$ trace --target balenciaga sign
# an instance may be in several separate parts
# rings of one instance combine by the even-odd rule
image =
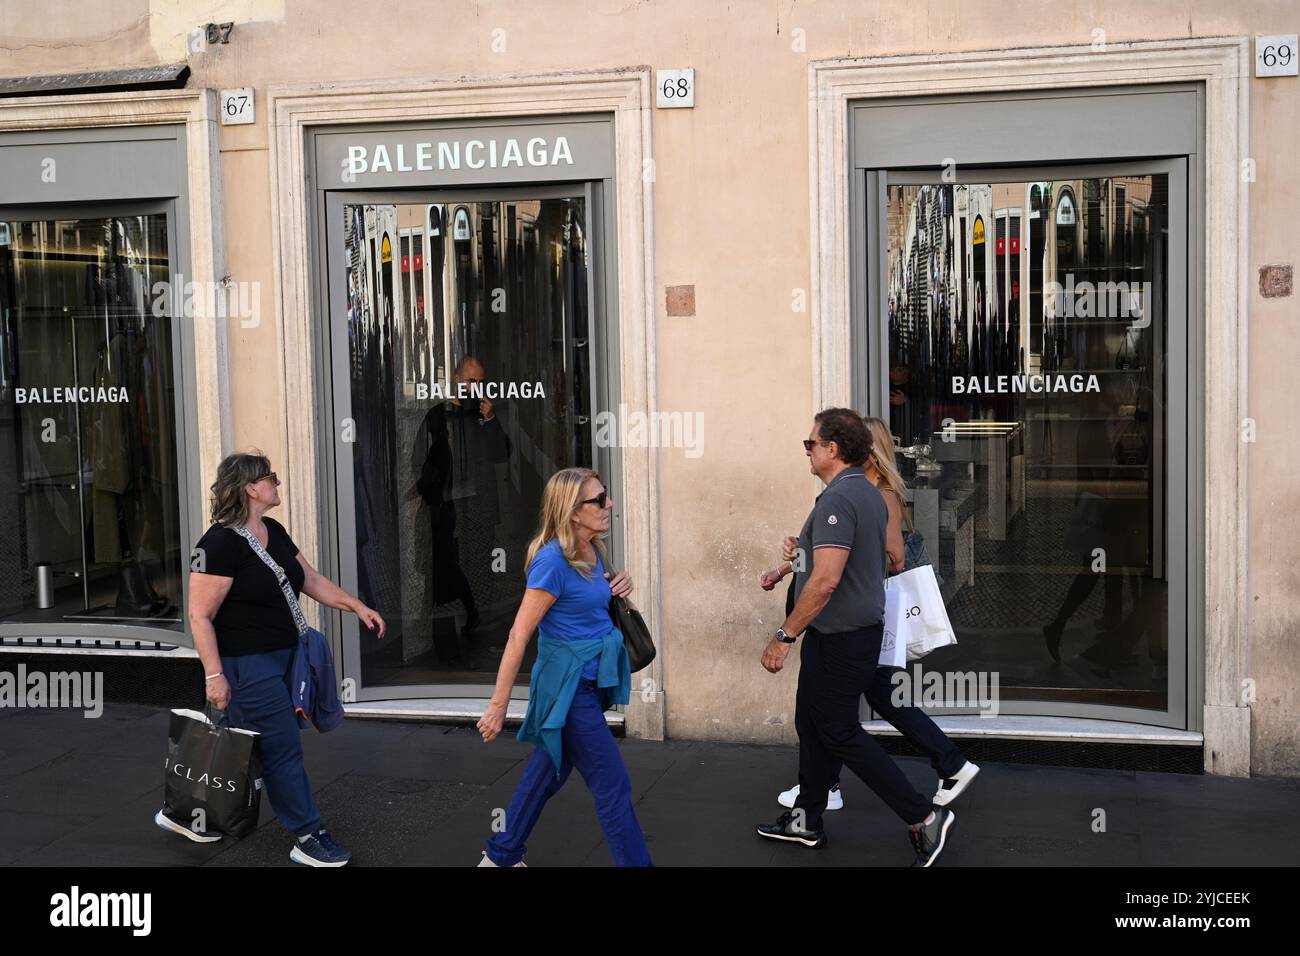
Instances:
[[[566,137],[558,136],[552,141],[539,135],[522,141],[514,136],[504,140],[472,138],[464,141],[416,142],[413,155],[407,152],[405,144],[399,142],[391,144],[378,143],[371,147],[364,144],[349,144],[348,150],[347,174],[358,175],[373,172],[400,172],[494,168],[556,166],[574,166],[571,148]]]
[[[952,394],[969,394],[1044,393],[1067,392],[1077,393],[1101,392],[1097,374],[1070,374],[1051,373],[1047,374],[1027,374],[972,376],[951,376]]]
[[[376,130],[322,131],[315,134],[318,188],[330,189],[384,186],[449,185],[522,181],[543,182],[609,178],[613,170],[612,136],[608,120],[480,125],[393,127]]]

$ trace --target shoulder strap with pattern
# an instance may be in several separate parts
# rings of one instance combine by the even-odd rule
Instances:
[[[274,573],[285,597],[300,637],[308,632],[307,622],[286,573],[262,545],[255,535],[246,527],[236,527],[232,530],[244,537],[258,556]]]

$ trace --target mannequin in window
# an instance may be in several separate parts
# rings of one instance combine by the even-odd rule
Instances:
[[[116,614],[132,617],[156,617],[172,609],[166,597],[155,592],[138,554],[147,529],[157,529],[159,520],[148,517],[159,510],[159,490],[149,478],[152,471],[138,414],[151,414],[152,404],[141,405],[147,389],[141,387],[148,355],[139,342],[139,334],[128,316],[116,311],[109,341],[100,347],[91,386],[126,388],[128,402],[96,401],[89,404],[94,561],[119,566]]]

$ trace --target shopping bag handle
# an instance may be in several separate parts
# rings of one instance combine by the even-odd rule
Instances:
[[[204,714],[215,729],[229,729],[229,723],[228,708],[224,710],[218,708],[210,701],[205,701]]]

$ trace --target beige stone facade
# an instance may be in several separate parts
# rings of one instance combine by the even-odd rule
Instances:
[[[258,284],[262,320],[255,328],[233,323],[196,338],[200,441],[192,459],[207,485],[221,452],[257,446],[283,467],[286,524],[306,553],[318,554],[325,503],[315,474],[319,437],[302,402],[318,375],[310,340],[323,309],[311,288],[303,129],[318,124],[597,113],[614,115],[621,399],[634,409],[700,412],[706,424],[706,452],[694,459],[675,449],[627,449],[622,492],[630,568],[661,647],[653,694],[629,708],[629,730],[649,736],[793,744],[794,672],[770,677],[757,666],[763,644],[782,619],[781,594],[757,588],[783,535],[796,533],[816,490],[798,444],[818,406],[849,402],[849,243],[845,193],[847,104],[868,97],[1189,81],[1206,84],[1206,454],[1201,462],[1206,489],[1205,651],[1188,662],[1201,673],[1206,768],[1219,773],[1300,774],[1300,548],[1290,520],[1300,509],[1300,459],[1290,422],[1292,371],[1300,356],[1295,295],[1261,296],[1260,268],[1300,259],[1300,188],[1292,171],[1300,146],[1300,78],[1255,78],[1253,36],[1295,29],[1288,3],[1094,4],[1085,14],[1044,3],[1030,15],[1008,17],[1005,3],[948,0],[922,8],[847,2],[702,4],[683,0],[357,6],[339,2],[142,0],[93,6],[53,0],[0,12],[4,77],[187,63],[193,72],[184,91],[11,99],[0,102],[0,130],[182,121],[190,125],[191,240],[198,274]],[[694,109],[655,109],[654,70],[693,67],[697,86]],[[213,90],[254,87],[258,117],[252,125],[219,126]],[[234,22],[228,43],[191,50],[189,32],[209,20]]]

